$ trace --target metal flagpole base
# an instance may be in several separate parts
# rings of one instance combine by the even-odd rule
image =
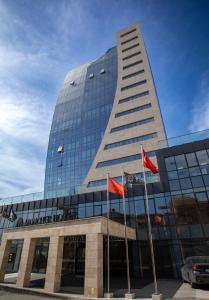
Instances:
[[[152,294],[152,300],[162,300],[163,299],[163,295],[161,294]]]
[[[113,298],[114,294],[113,296],[113,293],[104,293],[104,298]]]
[[[125,299],[134,299],[135,298],[135,294],[133,293],[126,293],[125,295]]]

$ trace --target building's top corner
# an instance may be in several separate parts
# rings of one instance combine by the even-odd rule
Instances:
[[[133,29],[136,28],[140,29],[140,23],[138,22],[136,22],[134,23],[129,26],[123,28],[116,32],[118,33],[115,34],[120,35]]]

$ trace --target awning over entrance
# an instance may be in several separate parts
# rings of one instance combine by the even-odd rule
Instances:
[[[16,286],[20,288],[29,286],[30,278],[32,267],[36,240],[42,238],[48,237],[50,239],[48,255],[45,285],[44,289],[48,292],[54,292],[59,291],[61,279],[62,261],[64,241],[65,236],[86,235],[85,264],[84,295],[88,297],[99,297],[103,296],[103,236],[107,234],[107,218],[103,217],[93,217],[91,218],[80,219],[55,223],[35,225],[28,226],[12,229],[5,229],[3,233],[2,241],[0,249],[0,281],[4,280],[12,240],[24,240],[20,263]],[[125,226],[109,219],[109,234],[114,237],[125,238]],[[127,227],[127,238],[132,240],[136,239],[135,229]]]

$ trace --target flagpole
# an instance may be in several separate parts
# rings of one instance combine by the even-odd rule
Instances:
[[[123,194],[123,204],[124,218],[125,240],[125,245],[126,257],[127,273],[128,292],[128,294],[131,294],[130,278],[129,261],[128,243],[127,236],[127,227],[126,214],[125,199],[124,182],[124,173],[125,172],[121,171],[122,178]]]
[[[136,225],[136,234],[138,238],[139,235],[138,223],[137,212],[136,207],[136,203],[134,200],[135,219]],[[138,246],[139,251],[140,263],[140,273],[142,278],[143,278],[143,274],[142,261],[141,248],[139,244]]]
[[[109,246],[109,213],[110,209],[109,200],[109,173],[107,173],[107,293],[110,294],[110,273],[109,256],[109,249],[110,251]]]
[[[158,293],[158,287],[156,277],[156,273],[155,262],[154,253],[153,242],[151,226],[150,218],[149,207],[147,191],[146,176],[145,177],[144,161],[143,148],[141,144],[141,157],[142,161],[143,175],[144,180],[145,196],[145,202],[147,214],[148,222],[148,229],[150,245],[151,254],[152,264],[153,273],[154,281],[155,294],[157,295]]]

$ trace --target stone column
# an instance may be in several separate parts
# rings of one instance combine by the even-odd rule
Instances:
[[[12,240],[2,239],[2,241],[0,249],[0,281],[4,281],[4,277],[6,272],[8,262],[9,254],[11,246]]]
[[[35,247],[36,243],[36,239],[26,238],[25,238],[23,243],[23,247],[21,257],[18,274],[16,285],[16,286],[20,288],[29,286],[31,275],[32,268],[34,255]]]
[[[50,241],[48,254],[47,267],[45,283],[45,290],[48,292],[55,292],[59,291],[61,282],[61,278],[62,264],[63,255],[64,237],[55,236],[51,236],[53,237],[50,237]]]
[[[85,276],[84,291],[84,295],[87,297],[103,297],[103,235],[101,234],[94,233],[90,233],[86,235],[86,241],[85,262]]]

